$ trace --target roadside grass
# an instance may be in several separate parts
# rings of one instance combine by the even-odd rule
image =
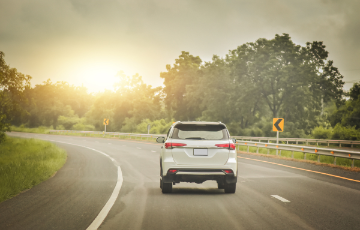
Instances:
[[[311,161],[318,162],[318,154],[311,154],[307,153],[305,158],[304,160],[305,154],[301,152],[295,152],[294,150],[294,153],[293,158],[298,160]],[[350,159],[337,157],[336,161],[336,165],[338,166],[342,166],[347,168],[351,168],[352,160]],[[322,163],[332,165],[334,164],[334,157],[332,156],[328,156],[320,155],[320,160],[319,162]],[[259,148],[258,153],[260,154],[271,155],[276,156],[276,149]],[[290,151],[282,150],[281,153],[279,149],[279,157],[287,158],[291,158],[292,156],[292,152]],[[238,146],[238,150],[241,151],[247,152],[248,146]],[[257,147],[250,147],[249,145],[249,153],[257,153]],[[360,168],[360,160],[355,160],[354,163],[354,167]]]
[[[105,134],[101,134],[81,133],[63,132],[57,132],[55,133],[49,133],[53,135],[58,135],[75,136],[90,137],[103,138],[107,138],[124,139],[141,141],[156,142],[156,137],[137,137],[129,135],[121,135]]]
[[[61,149],[52,143],[35,139],[25,139],[9,137],[6,137],[6,140],[0,144],[0,202],[8,199],[16,195],[25,190],[29,189],[45,180],[49,178],[65,164],[67,156],[65,150]]]
[[[11,126],[11,130],[17,132],[35,133],[46,134],[56,135],[77,136],[86,137],[107,138],[128,139],[142,141],[156,142],[156,137],[138,137],[127,135],[123,135],[103,134],[81,133],[76,133],[71,131],[65,131],[53,132],[50,133],[49,131],[52,130],[47,127],[29,128]]]
[[[42,126],[35,128],[29,128],[21,127],[11,126],[11,130],[14,131],[19,132],[36,133],[40,133],[45,134],[49,133],[49,129],[50,130],[48,127]]]

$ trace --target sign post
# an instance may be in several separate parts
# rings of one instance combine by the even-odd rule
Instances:
[[[278,144],[279,134],[279,132],[283,132],[284,126],[284,119],[282,118],[273,118],[273,131],[276,131],[277,133],[276,144]],[[278,148],[276,151],[276,155],[278,155]]]
[[[150,129],[151,125],[149,123],[147,126],[148,134],[149,134]]]
[[[109,119],[105,118],[104,119],[103,123],[105,126],[105,131],[104,131],[106,134],[106,125],[110,124],[109,123]]]

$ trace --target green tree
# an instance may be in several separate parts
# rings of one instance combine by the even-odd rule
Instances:
[[[103,125],[102,122],[104,118],[110,118],[110,123],[106,130],[111,131],[118,131],[135,132],[137,124],[141,123],[142,120],[147,119],[155,120],[162,114],[160,94],[161,87],[154,88],[144,83],[141,76],[136,74],[131,77],[127,76],[122,72],[118,72],[117,76],[119,80],[114,86],[114,91],[106,91],[96,96],[96,99],[91,109],[86,115],[86,116],[91,123],[95,125],[96,129],[103,129]]]
[[[23,92],[26,87],[30,87],[30,82],[31,76],[23,74],[19,72],[14,68],[10,68],[6,63],[4,59],[5,54],[0,51],[0,143],[4,140],[6,131],[10,131],[10,125],[13,118],[17,111],[21,110],[19,103],[26,101],[26,98],[23,97]]]
[[[176,120],[193,120],[202,115],[198,105],[193,103],[189,103],[190,99],[187,93],[186,87],[194,83],[201,73],[200,69],[202,61],[198,56],[194,56],[189,54],[189,52],[182,51],[182,52],[178,59],[175,59],[175,63],[172,68],[169,64],[166,67],[167,72],[161,72],[160,77],[164,79],[164,87],[163,91],[165,95],[165,103],[167,110],[171,112]],[[197,103],[200,104],[201,100]]]
[[[321,99],[325,102],[329,101],[333,99],[340,100],[343,94],[342,87],[344,83],[341,79],[344,78],[334,66],[332,61],[326,61],[328,54],[322,42],[307,43],[305,47],[294,44],[288,34],[276,35],[273,40],[259,39],[253,43],[247,43],[230,52],[227,57],[228,62],[231,67],[233,76],[238,84],[243,84],[244,93],[253,95],[256,98],[259,94],[271,112],[271,117],[284,117],[287,121],[299,122],[300,126],[308,130],[316,125],[312,117],[320,115],[321,107]]]
[[[350,90],[349,94],[350,98],[334,112],[330,118],[331,125],[334,127],[338,124],[340,124],[344,127],[353,127],[356,129],[360,129],[360,83],[355,83],[351,89]]]

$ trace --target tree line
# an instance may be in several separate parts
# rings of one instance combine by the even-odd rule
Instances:
[[[359,84],[355,84],[349,93],[344,92],[342,77],[339,71],[328,58],[328,52],[322,42],[309,42],[304,46],[295,44],[288,34],[281,34],[269,40],[262,38],[254,42],[244,44],[229,52],[224,58],[214,55],[211,61],[203,62],[199,57],[183,51],[172,65],[166,65],[166,71],[159,74],[164,81],[164,87],[153,87],[143,82],[142,77],[137,74],[130,77],[121,72],[116,75],[118,80],[113,89],[96,94],[88,93],[85,87],[72,86],[65,82],[53,83],[49,80],[40,85],[30,86],[30,76],[26,76],[7,66],[1,52],[1,131],[9,130],[10,125],[30,127],[47,126],[56,129],[103,130],[103,118],[111,119],[107,131],[138,132],[147,132],[147,125],[151,124],[151,133],[164,133],[174,120],[222,121],[227,125],[232,135],[257,136],[273,136],[272,127],[272,118],[280,117],[285,119],[285,127],[281,137],[304,137],[308,136],[332,138],[349,138],[349,135],[339,135],[340,129],[342,133],[351,133],[350,138],[359,138],[360,121]]]

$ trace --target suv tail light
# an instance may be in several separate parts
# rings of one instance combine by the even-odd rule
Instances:
[[[229,148],[231,150],[235,150],[236,149],[236,145],[233,143],[228,143],[224,144],[216,144],[215,146],[222,148]]]
[[[222,170],[227,174],[232,174],[234,172],[230,169],[225,169],[227,170]]]
[[[175,169],[170,169],[169,168],[168,173],[176,173],[178,171]]]
[[[171,148],[178,147],[186,146],[186,144],[180,143],[175,143],[167,142],[169,143],[165,143],[165,148],[167,149]]]

